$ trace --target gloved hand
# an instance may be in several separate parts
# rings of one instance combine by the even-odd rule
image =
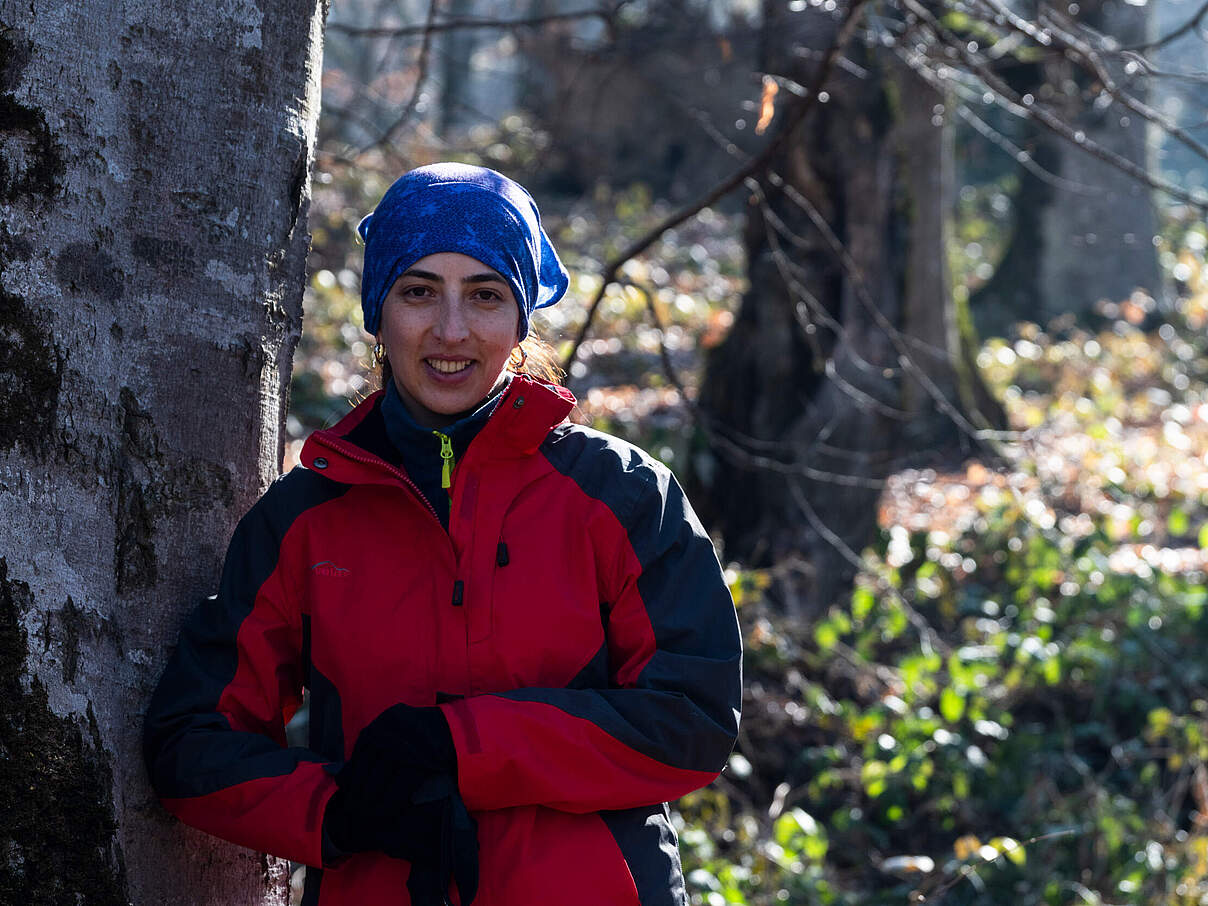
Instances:
[[[445,906],[451,880],[456,880],[461,906],[470,906],[478,887],[478,852],[477,829],[456,788],[456,753],[446,720],[438,708],[416,708],[401,704],[388,708],[361,731],[349,760],[335,777],[339,788],[330,800],[324,818],[324,834],[342,854],[375,850],[412,863],[408,886],[414,906]]]
[[[351,756],[335,777],[339,789],[329,802],[324,819],[324,829],[333,845],[344,854],[389,848],[397,858],[426,860],[437,857],[440,846],[437,831],[443,812],[432,797],[424,807],[417,807],[413,797],[423,784],[438,775],[456,778],[456,751],[445,719],[438,708],[416,708],[401,704],[388,708],[360,732]]]
[[[417,808],[426,808],[434,804],[440,807],[441,813],[438,833],[433,836],[439,841],[437,858],[412,862],[407,886],[413,906],[447,906],[451,880],[456,882],[460,906],[470,906],[476,894],[479,880],[477,826],[465,807],[452,779],[446,775],[435,777],[416,792]]]
[[[439,707],[413,707],[401,703],[388,708],[366,726],[358,737],[353,755],[355,759],[358,749],[387,750],[400,766],[426,770],[432,773],[445,772],[456,777],[456,751],[447,721]]]

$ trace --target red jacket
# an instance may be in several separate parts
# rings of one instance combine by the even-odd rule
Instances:
[[[144,743],[153,783],[165,806],[189,824],[240,844],[308,864],[306,904],[407,904],[408,864],[374,852],[323,869],[321,824],[336,772],[365,725],[394,702],[442,706],[457,750],[459,789],[478,824],[481,879],[478,906],[687,904],[674,833],[665,802],[711,782],[725,764],[738,728],[741,645],[734,610],[711,544],[669,471],[641,451],[610,436],[564,422],[574,399],[565,391],[518,377],[454,470],[448,533],[407,477],[386,437],[376,394],[332,428],[310,437],[300,466],[278,480],[242,520],[230,544],[218,594],[193,613],[150,706]],[[303,686],[310,691],[309,746],[286,748],[284,723],[298,706]]]

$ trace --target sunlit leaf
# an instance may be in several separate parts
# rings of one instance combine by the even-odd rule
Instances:
[[[885,791],[888,772],[888,765],[884,762],[876,760],[869,760],[864,763],[861,770],[861,780],[867,795],[871,798],[877,798]]]
[[[991,839],[988,845],[996,854],[1001,854],[1014,864],[1022,866],[1026,863],[1026,852],[1023,846],[1015,839],[1008,837],[996,837]]]
[[[1167,530],[1173,536],[1182,536],[1188,534],[1190,527],[1190,518],[1188,514],[1184,509],[1176,507],[1170,513],[1167,523]]]
[[[824,652],[832,649],[839,639],[839,635],[833,624],[827,621],[824,621],[816,627],[814,634],[814,638],[819,649]]]
[[[947,722],[954,723],[960,720],[965,710],[965,699],[951,687],[946,687],[941,693],[939,705],[941,714]]]

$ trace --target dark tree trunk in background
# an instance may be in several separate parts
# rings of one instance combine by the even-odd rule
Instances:
[[[188,609],[213,590],[231,528],[279,469],[286,383],[299,330],[323,11],[316,0],[187,4],[172,0],[91,0],[70,4],[40,0],[0,0],[0,584],[0,902],[54,906],[66,903],[215,906],[285,902],[285,864],[187,830],[159,808],[146,779],[139,743],[144,707]]]
[[[1001,414],[965,361],[946,274],[945,233],[952,174],[946,129],[932,125],[933,109],[943,99],[888,56],[853,46],[847,56],[861,68],[838,71],[828,87],[831,100],[815,109],[773,168],[785,184],[763,180],[768,212],[752,203],[747,228],[750,286],[728,339],[710,357],[699,401],[719,433],[760,454],[872,483],[908,463],[968,452],[972,444],[936,402],[937,394],[981,424],[1001,422]],[[787,609],[806,613],[833,602],[849,588],[854,570],[827,531],[858,554],[874,537],[880,489],[807,478],[749,466],[725,444],[712,446],[695,475],[706,520],[723,533],[726,556],[751,565],[796,562],[798,579],[784,585]],[[767,69],[805,85],[835,30],[835,20],[819,11],[788,13],[784,4],[765,4]],[[851,270],[791,194],[794,190],[809,201],[851,255]],[[924,381],[899,364],[904,350]]]
[[[990,280],[970,296],[970,310],[978,331],[982,336],[1005,335],[1020,320],[1043,324],[1067,314],[1077,323],[1093,325],[1099,300],[1121,301],[1139,287],[1157,296],[1162,288],[1153,238],[1157,232],[1157,219],[1151,191],[1121,170],[1093,156],[1039,124],[1023,122],[1019,144],[1048,175],[1018,167],[1020,187],[1013,201],[1015,211],[1012,237],[1003,258]],[[1030,92],[1093,142],[1152,170],[1149,125],[1140,117],[1117,102],[1098,106],[1092,102],[1098,90],[1092,79],[1061,54],[1051,54],[1041,64],[1006,73],[1020,93]],[[1153,4],[1133,5],[1117,0],[1085,0],[1076,18],[1128,47],[1151,39]],[[1118,60],[1104,59],[1117,82],[1142,101],[1148,102],[1148,78],[1129,79]]]
[[[468,106],[470,98],[470,76],[472,69],[472,58],[478,43],[478,31],[471,29],[456,29],[445,32],[438,37],[440,79],[438,135],[449,140],[456,131],[464,127],[474,119]],[[450,19],[470,19],[475,13],[475,0],[450,0],[445,6],[445,11]]]

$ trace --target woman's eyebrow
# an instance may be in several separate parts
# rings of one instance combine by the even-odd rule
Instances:
[[[463,279],[462,283],[482,283],[493,282],[506,284],[505,280],[499,275],[492,272],[469,275]],[[411,267],[400,276],[408,276],[440,283],[444,283],[444,278],[439,274]]]
[[[409,276],[436,282],[444,282],[443,277],[435,273],[413,268],[409,268],[400,276]]]

